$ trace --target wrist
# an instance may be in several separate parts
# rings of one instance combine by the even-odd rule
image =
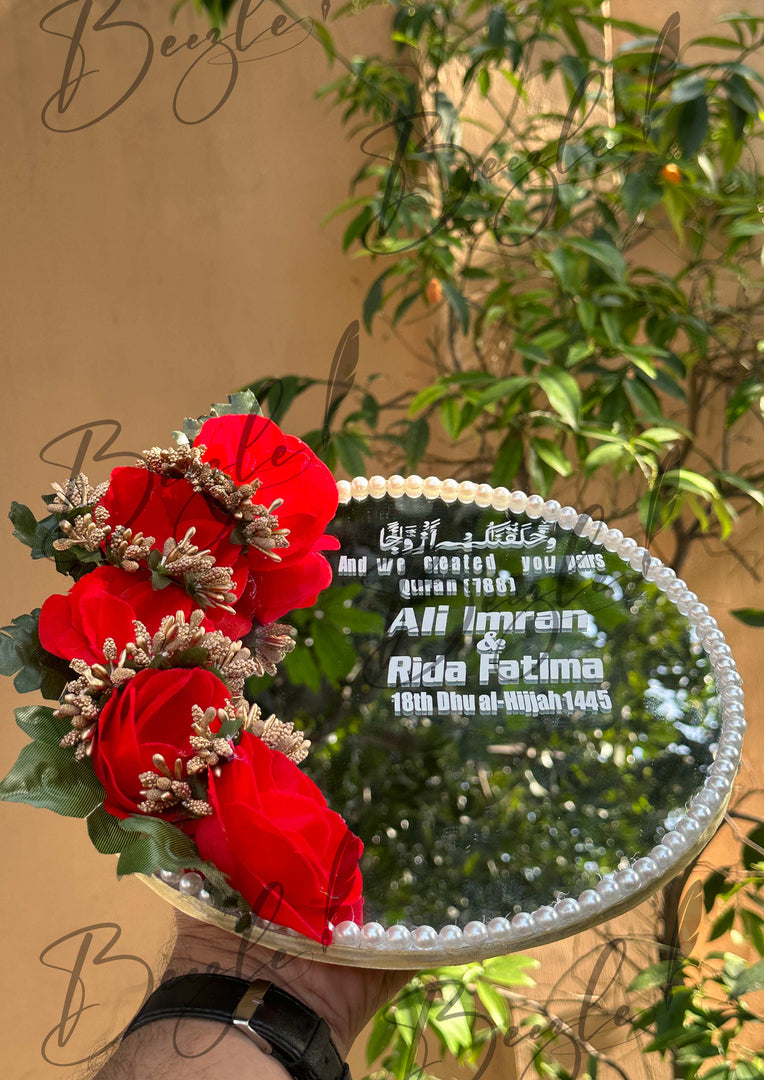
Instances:
[[[306,1006],[328,1025],[334,1044],[342,1058],[346,1057],[357,1033],[345,1010],[335,1008],[327,977],[334,967],[319,963],[310,957],[292,956],[266,949],[258,943],[256,935],[250,940],[190,919],[179,914],[177,918],[177,936],[165,971],[161,980],[162,984],[176,976],[196,974],[216,974],[229,976],[249,982],[264,980],[291,995]],[[346,970],[337,973],[342,976]]]

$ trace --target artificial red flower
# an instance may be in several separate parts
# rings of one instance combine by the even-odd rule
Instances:
[[[194,444],[206,446],[203,458],[231,476],[237,484],[262,480],[254,500],[268,507],[278,498],[284,501],[275,511],[280,527],[289,529],[288,547],[275,549],[280,561],[272,560],[253,545],[246,554],[251,576],[251,584],[236,609],[262,623],[275,621],[293,609],[312,605],[320,592],[331,583],[331,568],[320,551],[339,547],[335,538],[324,535],[324,529],[336,512],[338,501],[336,482],[330,471],[304,442],[296,437],[284,434],[276,424],[261,415],[215,417],[205,422]]]
[[[279,570],[277,566],[268,572],[250,573],[249,582],[236,606],[237,612],[246,613],[252,618],[263,624],[276,621],[290,611],[311,606],[316,603],[319,593],[330,585],[332,580],[332,569],[318,549],[301,559]],[[339,548],[339,543],[334,537],[324,536],[317,543],[317,548],[330,549]]]
[[[277,549],[283,566],[297,561],[312,551],[337,509],[338,501],[336,482],[331,472],[305,443],[297,437],[284,434],[273,421],[258,415],[236,415],[211,418],[205,422],[194,444],[207,447],[202,458],[230,475],[236,484],[251,482],[256,478],[262,482],[253,500],[268,506],[278,498],[284,502],[276,511],[280,526],[289,529],[289,548]],[[250,553],[250,565],[253,570],[261,570],[268,557],[253,549]]]
[[[337,813],[329,809],[319,788],[294,763],[246,731],[231,761],[221,768],[219,777],[210,772],[208,798],[215,813],[194,823],[191,831],[200,854],[229,876],[232,885],[252,906],[256,913],[280,926],[292,928],[313,939],[330,943],[332,925],[345,920],[360,922],[362,915],[362,879],[358,864],[364,846]]]
[[[111,473],[108,490],[98,504],[109,511],[109,523],[113,528],[118,525],[129,527],[134,534],[139,532],[155,538],[153,548],[162,552],[166,539],[171,538],[180,541],[191,526],[196,530],[191,542],[200,550],[209,550],[217,563],[233,566],[241,556],[241,546],[230,542],[230,534],[237,521],[213,500],[196,491],[184,477],[167,477],[136,466],[115,468]]]
[[[106,638],[113,638],[119,653],[127,643],[135,639],[133,620],[141,621],[152,635],[158,630],[163,618],[182,610],[187,620],[197,605],[181,586],[171,582],[159,591],[152,587],[150,572],[142,569],[132,574],[112,566],[101,566],[83,576],[66,595],[56,594],[49,597],[42,606],[39,623],[40,642],[47,651],[68,660],[81,659],[89,664],[104,663],[103,645]],[[204,629],[221,631],[234,640],[243,637],[251,630],[251,619],[238,614],[233,615],[219,607],[205,608]],[[247,576],[245,568],[237,572],[238,592],[243,588]]]
[[[94,770],[106,793],[104,808],[120,819],[139,812],[138,805],[142,802],[140,774],[147,771],[157,772],[152,755],[161,754],[172,771],[177,757],[187,761],[196,753],[190,746],[193,719],[192,706],[223,708],[230,699],[229,691],[223,682],[207,669],[198,668],[162,670],[149,669],[138,672],[121,690],[114,692],[99,715],[92,756]]]

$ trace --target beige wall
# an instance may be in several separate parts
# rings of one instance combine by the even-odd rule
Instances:
[[[172,116],[171,99],[189,58],[158,56],[169,0],[124,0],[120,13],[150,28],[158,51],[142,86],[120,110],[93,127],[73,134],[52,133],[40,123],[41,108],[60,82],[67,42],[37,28],[53,0],[0,0],[0,121],[4,150],[0,184],[3,213],[0,302],[3,336],[5,468],[0,476],[0,507],[15,499],[31,503],[66,471],[38,460],[42,446],[60,433],[90,421],[115,418],[123,428],[111,450],[136,450],[165,441],[184,415],[202,413],[210,402],[254,377],[292,373],[326,375],[340,333],[359,313],[366,290],[380,269],[340,253],[343,218],[321,228],[320,219],[348,193],[348,180],[361,164],[356,142],[348,141],[338,116],[312,97],[314,89],[330,77],[322,51],[311,41],[259,62],[242,64],[235,90],[221,111],[203,124],[183,125]],[[123,932],[116,951],[154,961],[167,931],[171,912],[136,881],[115,879],[113,860],[92,851],[81,824],[24,807],[2,806],[5,976],[2,998],[2,1053],[17,1080],[75,1077],[80,1070],[64,1066],[121,1027],[143,992],[143,969],[135,960],[88,970],[87,996],[98,1003],[66,1048],[48,1048],[55,1065],[42,1062],[39,1045],[59,1021],[68,975],[38,960],[45,947],[82,926],[116,922]],[[728,618],[727,609],[752,602],[750,584],[728,564],[698,558],[686,574],[726,629],[749,685],[756,683],[754,634]],[[3,624],[63,586],[48,564],[32,564],[7,527],[0,532]],[[415,323],[401,341],[379,322],[371,339],[362,332],[359,377],[384,370],[393,386],[422,379],[413,355],[424,351],[425,323]],[[134,74],[143,39],[112,31],[87,41],[87,65],[94,68],[93,100],[112,101]],[[345,53],[380,42],[389,13],[381,8],[339,25],[338,40]],[[8,719],[0,756],[0,772],[6,772],[25,740]],[[542,951],[547,974],[568,963],[570,943]],[[296,429],[318,421],[323,402],[320,393],[294,417]],[[748,742],[747,782],[761,775],[761,751],[754,735]],[[81,942],[63,942],[46,960],[65,969]],[[19,701],[9,681],[0,682],[0,705],[5,718]],[[666,17],[660,4],[642,4],[638,15],[657,24]],[[259,32],[271,21],[256,12],[248,26]],[[317,0],[306,0],[300,10],[318,16]],[[710,4],[693,21],[710,25]],[[206,83],[194,89],[197,106],[208,91]],[[680,5],[689,28],[694,4]],[[493,1074],[508,1076],[506,1058]],[[179,21],[187,29],[195,24],[190,14]],[[354,1058],[355,1073],[362,1076],[362,1058]],[[105,474],[86,461],[93,477]],[[755,550],[759,533],[746,542]]]

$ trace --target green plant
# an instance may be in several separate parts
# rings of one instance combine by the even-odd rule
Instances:
[[[748,944],[758,960],[710,947],[702,956],[691,955],[697,929],[689,935],[687,957],[677,949],[671,957],[645,968],[622,990],[629,1004],[620,1009],[621,1042],[637,1039],[642,1054],[671,1059],[672,1075],[687,1080],[757,1080],[762,1074],[764,1059],[755,1047],[763,1018],[747,1000],[764,985],[764,826],[760,825],[744,840],[741,866],[713,869],[702,882],[703,910],[712,917],[708,944],[729,933],[734,947]],[[563,1019],[548,1001],[535,1000],[530,989],[534,984],[526,970],[537,962],[522,956],[511,956],[472,964],[421,971],[375,1019],[366,1049],[367,1064],[380,1063],[374,1080],[426,1078],[445,1054],[481,1072],[487,1067],[499,1042],[513,1047],[525,1041],[536,1075],[557,1080],[604,1080],[611,1076],[629,1079],[614,1055],[594,1045],[583,1014],[589,1000],[600,995],[602,987],[591,981],[577,1005],[580,1014]],[[626,942],[608,940],[598,952],[605,959],[609,950],[624,957]],[[653,1000],[643,1007],[633,1004],[646,998]],[[603,962],[594,966],[602,974]]]
[[[352,211],[342,247],[385,264],[363,304],[367,329],[381,312],[402,334],[417,309],[442,292],[448,323],[444,342],[432,342],[433,381],[417,391],[396,431],[411,466],[419,461],[548,495],[573,477],[581,501],[591,481],[610,484],[610,519],[638,510],[648,540],[660,531],[672,535],[671,564],[679,570],[694,539],[715,537],[728,542],[740,512],[764,504],[762,462],[750,460],[746,423],[761,419],[762,347],[758,304],[764,187],[751,149],[761,136],[759,74],[746,62],[761,44],[763,19],[743,14],[724,16],[722,32],[680,46],[678,16],[658,33],[639,24],[607,18],[597,2],[411,3],[395,0],[392,17],[393,60],[373,55],[354,58],[350,70],[320,91],[339,108],[352,136],[364,132],[363,163],[350,185],[359,192],[332,213]],[[566,100],[539,113],[528,108],[527,83],[533,77],[558,101],[561,79]],[[426,454],[431,430],[441,428],[457,451]],[[647,239],[664,245],[660,264],[642,259]],[[714,48],[722,58],[696,61],[691,54]],[[616,50],[613,34],[630,35]],[[468,121],[479,135],[464,135]]]
[[[403,1080],[416,1076],[423,1080],[432,1075],[426,1071],[440,1062],[443,1057],[436,1057],[427,1040],[428,1035],[433,1038],[439,1054],[450,1054],[457,1063],[476,1067],[482,1057],[484,1067],[494,1050],[498,1034],[505,1035],[510,1025],[510,1010],[504,990],[534,984],[526,969],[537,966],[537,962],[521,955],[489,959],[484,962],[420,971],[395,999],[377,1014],[366,1048],[367,1065],[371,1065],[381,1058],[382,1076]]]
[[[764,1017],[756,1011],[748,996],[764,988],[764,827],[760,824],[743,840],[741,864],[714,869],[703,879],[703,911],[711,918],[708,944],[729,933],[734,948],[748,947],[749,956],[740,955],[738,951],[707,949],[702,956],[682,955],[680,950],[640,972],[627,988],[630,995],[648,994],[654,1000],[629,1020],[634,1034],[643,1035],[642,1052],[670,1059],[673,1076],[688,1080],[758,1080],[764,1073],[764,1058],[761,1053],[760,1027]],[[554,1061],[548,1050],[558,1039],[548,1027],[540,1033],[544,1044],[535,1060],[538,1076],[573,1080],[573,1075]]]

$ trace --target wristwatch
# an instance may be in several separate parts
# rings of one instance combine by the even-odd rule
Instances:
[[[252,982],[226,975],[199,973],[179,976],[162,983],[150,996],[126,1029],[124,1037],[152,1021],[165,1018],[198,1017],[231,1023],[254,1041],[262,1051],[273,1056],[297,1080],[351,1080],[349,1070],[333,1043],[328,1025],[312,1010],[292,995],[261,978]]]

